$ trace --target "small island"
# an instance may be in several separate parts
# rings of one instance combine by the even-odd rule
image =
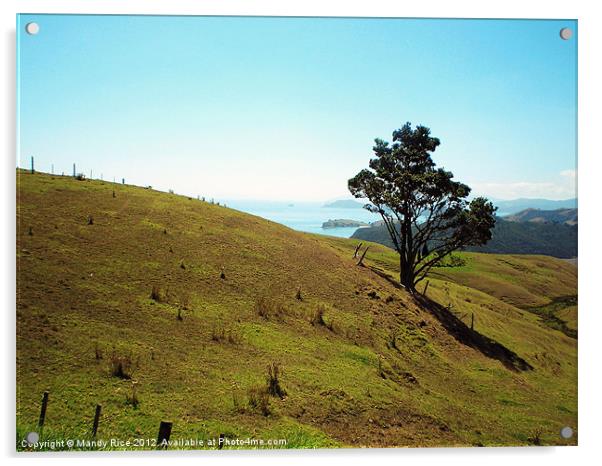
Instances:
[[[328,228],[351,227],[362,227],[369,226],[369,224],[364,222],[348,219],[330,219],[322,224],[322,228],[326,229]]]
[[[343,208],[350,209],[363,208],[364,204],[353,200],[336,200],[336,201],[329,203],[326,204],[322,207],[329,208]]]

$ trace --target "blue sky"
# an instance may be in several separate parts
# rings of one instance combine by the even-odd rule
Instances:
[[[192,17],[21,15],[18,19],[18,166],[27,166],[33,154],[38,170],[71,173],[74,161],[81,172],[109,180],[125,178],[127,182],[185,194],[227,199],[320,200],[348,197],[347,180],[367,165],[375,136],[389,140],[392,131],[408,121],[429,126],[442,143],[433,158],[474,189],[475,193],[497,198],[542,197],[553,199],[576,197],[576,21],[552,20],[462,20]],[[33,20],[41,25],[38,35],[27,36],[23,26]],[[574,38],[564,42],[558,35],[562,27],[572,27]]]

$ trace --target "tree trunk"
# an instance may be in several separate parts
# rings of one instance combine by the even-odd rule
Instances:
[[[414,283],[414,279],[413,268],[411,264],[405,263],[401,255],[400,256],[400,284],[406,288],[409,292],[413,293],[415,290]]]

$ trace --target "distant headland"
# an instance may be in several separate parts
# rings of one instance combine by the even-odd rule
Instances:
[[[348,219],[330,219],[322,224],[322,228],[329,228],[350,227],[366,227],[370,225],[365,222]]]

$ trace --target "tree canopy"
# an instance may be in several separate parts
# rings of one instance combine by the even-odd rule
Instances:
[[[491,238],[491,232],[495,224],[495,207],[486,199],[480,196],[468,201],[471,190],[467,185],[454,181],[452,172],[437,167],[430,156],[440,144],[440,139],[430,136],[430,129],[419,125],[414,128],[409,122],[393,132],[391,144],[376,138],[373,150],[375,157],[370,160],[368,169],[364,169],[348,181],[349,190],[357,198],[368,199],[371,203],[364,205],[367,210],[380,214],[396,250],[400,256],[400,283],[413,293],[416,285],[426,276],[430,269],[454,251],[470,245],[483,245]]]

